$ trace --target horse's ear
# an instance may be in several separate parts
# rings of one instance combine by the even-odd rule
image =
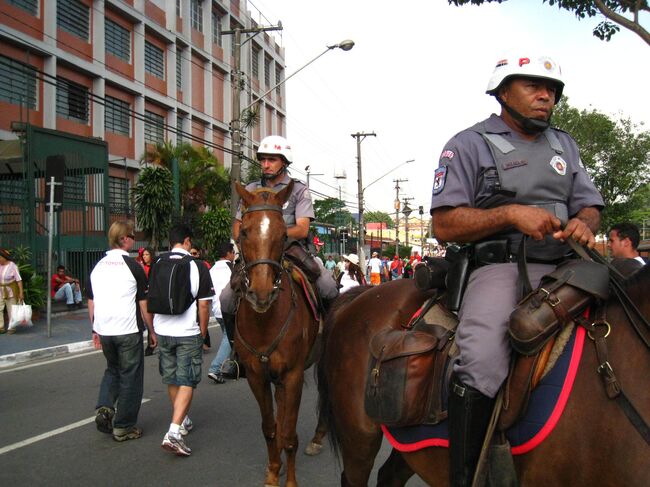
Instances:
[[[251,206],[251,202],[253,197],[252,193],[251,193],[245,189],[245,187],[238,182],[235,182],[235,188],[237,192],[242,199],[245,207]]]
[[[277,193],[276,194],[276,198],[278,201],[280,206],[284,205],[292,191],[294,185],[294,181],[295,180],[291,179],[288,185],[283,189]]]

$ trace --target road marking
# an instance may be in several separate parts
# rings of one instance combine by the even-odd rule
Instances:
[[[22,370],[40,366],[47,365],[54,363],[83,357],[94,354],[101,353],[101,350],[94,350],[89,352],[83,353],[74,354],[69,356],[56,358],[34,363],[16,367],[7,369],[0,369],[0,374]]]
[[[95,416],[90,417],[82,420],[33,437],[27,439],[4,447],[0,449],[0,455],[10,452],[37,442],[71,430],[94,422]],[[144,403],[148,402],[152,399],[143,398],[141,402]]]

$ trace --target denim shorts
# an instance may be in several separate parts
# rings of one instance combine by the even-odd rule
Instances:
[[[158,335],[159,361],[159,370],[163,384],[182,386],[188,386],[194,388],[201,381],[203,352],[202,351],[203,339],[201,333],[194,336],[177,337]]]

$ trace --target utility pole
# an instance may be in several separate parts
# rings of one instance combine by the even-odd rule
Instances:
[[[409,224],[408,220],[409,216],[412,211],[412,210],[408,205],[408,201],[415,199],[411,197],[405,197],[403,198],[404,206],[402,213],[404,214],[405,218],[405,231],[406,235],[405,240],[405,244],[408,248],[409,240]]]
[[[234,53],[234,67],[231,73],[231,81],[232,119],[230,128],[232,133],[232,151],[231,176],[231,216],[235,216],[238,208],[239,198],[234,185],[241,180],[241,163],[243,156],[241,144],[241,92],[244,86],[241,68],[241,48],[243,44],[259,33],[269,31],[282,30],[282,24],[279,22],[277,26],[273,26],[265,27],[259,26],[255,28],[247,29],[237,28],[233,30],[223,31],[221,35],[233,35]],[[242,34],[253,34],[247,37],[242,44]]]
[[[399,255],[399,212],[400,208],[399,189],[400,189],[399,184],[401,182],[407,182],[409,179],[398,179],[392,181],[396,183],[395,184],[396,195],[394,203],[395,215],[395,255]]]
[[[310,169],[310,165],[308,165],[305,167],[306,175],[306,183],[308,190],[310,187],[310,175],[312,174]],[[314,176],[325,175],[322,173],[313,173]]]
[[[362,133],[358,132],[350,135],[356,139],[357,147],[357,158],[358,180],[358,210],[359,214],[358,229],[358,250],[359,264],[362,270],[365,271],[365,257],[363,251],[363,247],[365,239],[365,232],[363,216],[364,209],[362,177],[362,170],[361,151],[360,146],[362,141],[368,136],[376,137],[376,133]]]

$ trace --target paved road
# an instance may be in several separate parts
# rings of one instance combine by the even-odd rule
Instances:
[[[198,385],[191,413],[195,426],[187,441],[194,451],[189,458],[174,457],[159,447],[170,420],[169,402],[157,371],[158,360],[156,356],[146,358],[144,403],[141,409],[139,425],[145,432],[140,440],[117,443],[110,436],[97,432],[94,423],[94,408],[98,386],[105,362],[100,352],[91,352],[0,371],[0,485],[23,486],[33,485],[64,486],[188,485],[195,486],[262,486],[267,451],[261,434],[258,408],[245,380],[216,385],[207,378]],[[327,445],[319,457],[308,457],[301,452],[298,456],[298,479],[303,487],[328,487],[338,485],[340,470]],[[302,448],[311,437],[316,422],[315,411],[317,392],[309,369],[301,409],[298,430]],[[385,442],[371,480],[371,486],[375,483],[377,469],[390,450]],[[204,375],[214,354],[214,350],[204,356]],[[410,482],[409,487],[426,485],[417,479]],[[219,333],[214,333],[213,343],[219,343]]]

